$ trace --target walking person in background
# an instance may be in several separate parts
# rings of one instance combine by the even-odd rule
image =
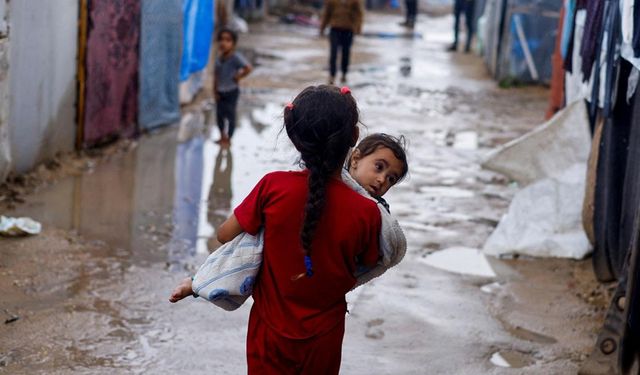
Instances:
[[[219,44],[219,54],[215,62],[214,83],[213,88],[216,105],[217,124],[220,131],[221,136],[218,142],[222,145],[226,146],[230,145],[230,140],[234,133],[236,121],[236,111],[239,94],[239,81],[245,77],[252,71],[252,67],[244,57],[235,50],[238,38],[236,33],[232,30],[227,28],[221,28],[217,35],[217,40]]]
[[[412,29],[414,28],[418,10],[418,0],[405,0],[406,14],[406,18],[404,22],[399,24],[402,26]]]
[[[320,36],[324,35],[324,30],[329,26],[330,53],[329,62],[330,71],[329,84],[334,84],[337,71],[337,57],[338,49],[341,48],[341,69],[342,73],[341,82],[346,83],[350,57],[350,52],[353,41],[354,35],[361,32],[364,11],[361,0],[326,0],[323,11],[320,29]]]
[[[469,52],[471,47],[471,43],[474,31],[474,24],[473,26],[475,2],[474,0],[454,0],[454,15],[455,19],[454,24],[454,43],[449,47],[448,51],[457,51],[459,38],[459,34],[460,18],[464,13],[466,29],[466,36],[465,53]]]

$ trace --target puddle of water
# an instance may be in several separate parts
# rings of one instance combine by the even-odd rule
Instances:
[[[515,351],[500,351],[493,354],[490,359],[491,363],[498,367],[513,368],[521,368],[526,367],[532,364],[533,360],[529,356],[524,353],[519,352]]]
[[[466,150],[474,150],[478,149],[478,133],[471,131],[467,131],[463,132],[455,133],[455,138],[453,142],[453,148],[457,149]]]
[[[485,256],[480,250],[471,248],[459,247],[450,248],[435,252],[420,260],[427,265],[450,272],[468,275],[487,277],[496,277],[495,273]]]
[[[219,245],[214,239],[216,229],[228,216],[232,206],[236,205],[265,171],[260,163],[244,163],[234,167],[232,151],[217,146],[212,139],[218,137],[218,132],[208,112],[210,103],[204,103],[200,109],[185,113],[178,127],[165,129],[139,142],[138,146],[125,154],[114,156],[110,162],[102,164],[92,172],[64,179],[29,197],[26,203],[16,208],[10,215],[32,217],[45,226],[75,231],[89,240],[101,240],[112,248],[125,249],[133,262],[181,264],[188,257],[197,253],[205,254]],[[240,121],[236,134],[244,140],[233,148],[247,160],[247,153],[268,148],[267,143],[271,146],[272,129],[277,132],[279,126],[270,126],[279,122],[282,105],[271,103],[259,108],[239,108]],[[232,186],[238,187],[239,195],[232,190]]]

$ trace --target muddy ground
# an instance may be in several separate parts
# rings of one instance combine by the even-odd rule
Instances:
[[[60,164],[41,167],[42,177],[3,186],[5,192],[2,213],[14,216],[27,215],[43,223],[44,233],[30,238],[0,238],[0,338],[0,374],[86,374],[141,373],[240,374],[245,372],[244,343],[250,302],[234,313],[224,312],[201,300],[190,299],[171,306],[167,300],[172,286],[195,269],[218,244],[213,238],[217,227],[264,173],[274,169],[295,169],[295,152],[280,129],[282,107],[305,85],[326,82],[327,40],[319,38],[314,28],[269,21],[251,26],[251,34],[241,36],[240,47],[258,66],[244,83],[239,125],[231,147],[226,151],[213,142],[217,137],[211,103],[206,100],[185,108],[182,123],[128,143],[103,157],[61,158]],[[421,18],[412,38],[398,26],[398,15],[368,14],[364,35],[356,38],[349,84],[360,105],[365,134],[382,131],[407,137],[411,176],[386,195],[409,240],[406,260],[379,279],[351,293],[341,372],[345,374],[573,374],[591,350],[607,301],[607,288],[594,281],[590,260],[528,259],[488,259],[496,277],[452,273],[428,266],[424,257],[437,251],[454,248],[481,248],[518,189],[503,176],[480,169],[480,161],[489,150],[529,130],[543,121],[548,91],[541,87],[501,89],[490,79],[479,56],[444,52],[450,40],[451,18]]]

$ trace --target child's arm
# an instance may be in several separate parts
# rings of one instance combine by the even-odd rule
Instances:
[[[253,69],[253,67],[249,64],[248,64],[238,70],[238,71],[234,77],[234,80],[237,82],[249,75]]]
[[[232,240],[238,235],[244,231],[234,214],[232,214],[226,221],[221,224],[217,231],[217,240],[223,244]]]

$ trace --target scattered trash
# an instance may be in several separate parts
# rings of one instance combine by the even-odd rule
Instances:
[[[509,368],[521,368],[529,366],[533,361],[527,354],[516,351],[505,350],[505,351],[494,352],[489,361],[496,366],[500,367]]]
[[[17,315],[10,313],[7,309],[3,309],[3,311],[10,317],[6,319],[5,320],[4,324],[9,324],[14,322],[20,319],[21,318]]]
[[[33,235],[41,233],[41,224],[33,219],[26,217],[15,218],[3,216],[0,216],[0,235],[9,236],[16,236]]]

